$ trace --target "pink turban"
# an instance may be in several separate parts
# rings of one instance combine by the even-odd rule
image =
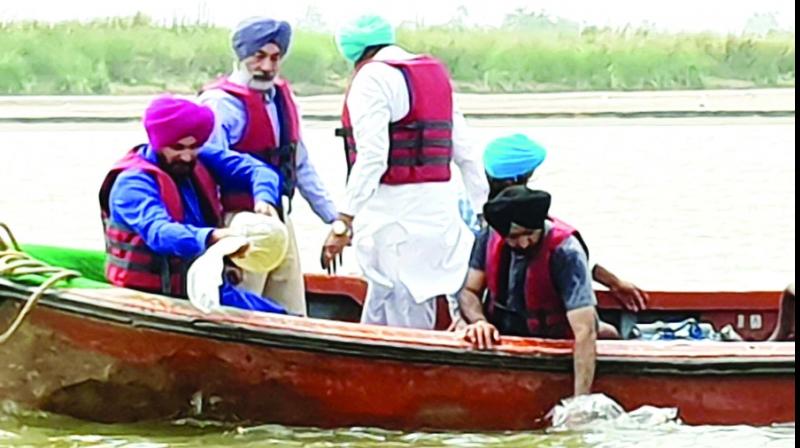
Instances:
[[[214,114],[209,107],[199,105],[191,101],[177,98],[167,95],[163,95],[152,101],[145,112],[143,121],[151,146],[157,150],[170,146],[187,137],[191,136],[196,139],[198,145],[202,145],[207,141],[213,130],[214,124]]]

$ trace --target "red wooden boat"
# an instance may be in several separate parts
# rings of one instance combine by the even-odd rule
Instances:
[[[0,396],[28,406],[102,422],[166,419],[188,416],[226,421],[261,422],[324,427],[370,426],[403,429],[516,430],[546,427],[545,414],[572,390],[571,342],[507,337],[495,351],[475,351],[453,333],[399,329],[356,324],[366,285],[358,278],[308,275],[306,281],[311,319],[236,311],[204,315],[187,302],[113,287],[72,287],[46,291],[21,328],[0,348]],[[644,405],[679,408],[680,418],[688,424],[738,424],[761,425],[795,421],[795,342],[762,342],[775,326],[780,292],[759,292],[651,292],[650,311],[634,316],[622,311],[614,300],[599,291],[600,308],[605,319],[620,325],[634,321],[695,317],[719,327],[731,323],[749,342],[681,342],[599,341],[595,391],[611,396],[629,410]],[[34,290],[24,279],[0,279],[0,329],[5,329]],[[84,268],[94,260],[102,260],[102,254],[84,252],[79,258]]]

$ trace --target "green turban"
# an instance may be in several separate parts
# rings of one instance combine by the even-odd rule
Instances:
[[[366,48],[378,45],[390,45],[396,43],[396,38],[394,29],[390,23],[385,19],[379,16],[371,15],[365,15],[341,27],[336,33],[336,40],[337,46],[344,57],[350,62],[355,63],[363,54]]]

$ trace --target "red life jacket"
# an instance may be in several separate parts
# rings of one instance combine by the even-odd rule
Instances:
[[[288,82],[277,79],[274,84],[276,91],[275,100],[279,118],[280,139],[276,142],[274,128],[267,110],[263,92],[231,82],[226,78],[221,78],[205,86],[202,90],[220,89],[242,101],[247,115],[245,128],[241,137],[231,148],[243,153],[249,154],[277,169],[281,176],[282,194],[292,199],[295,190],[297,177],[297,147],[300,141],[300,127],[298,110]],[[224,189],[222,193],[222,201],[225,211],[253,211],[254,203],[251,191],[241,191]]]
[[[586,246],[577,230],[560,220],[549,217],[552,226],[545,236],[535,254],[529,261],[526,273],[524,289],[527,327],[531,336],[555,339],[572,339],[573,335],[567,317],[564,302],[554,286],[551,274],[550,263],[552,253],[570,236],[576,236],[588,254]],[[488,240],[486,268],[487,288],[489,292],[485,310],[489,321],[493,322],[500,294],[510,294],[507,287],[510,273],[510,249],[506,246],[503,236],[492,230]]]
[[[452,128],[453,107],[452,102],[452,88],[447,70],[442,63],[428,56],[421,56],[410,60],[400,61],[368,61],[385,63],[402,71],[408,87],[410,103],[410,110],[404,118],[389,125],[389,138],[390,142],[388,162],[388,168],[381,178],[381,183],[395,185],[429,182],[448,182],[451,176],[450,165],[453,155]],[[349,173],[356,160],[357,146],[353,133],[346,95],[342,116],[342,128],[337,130],[336,135],[344,138]],[[366,64],[357,67],[357,71]]]
[[[102,185],[99,196],[106,244],[106,278],[113,285],[171,296],[186,297],[186,276],[191,260],[185,260],[178,257],[160,255],[153,252],[145,243],[142,237],[123,224],[112,220],[110,211],[109,198],[112,187],[119,174],[130,169],[138,169],[154,177],[158,185],[162,199],[170,216],[177,222],[182,222],[184,218],[184,209],[179,189],[172,177],[161,169],[138,154],[139,148],[134,148],[123,158],[115,164],[107,175]],[[199,194],[201,207],[206,218],[213,227],[221,225],[222,207],[218,198],[216,183],[205,167],[198,161],[195,167],[192,180]]]

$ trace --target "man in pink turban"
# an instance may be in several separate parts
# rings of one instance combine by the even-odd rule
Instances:
[[[257,202],[274,206],[279,202],[280,176],[272,169],[236,152],[203,148],[214,127],[214,114],[209,108],[190,101],[165,95],[157,98],[147,108],[143,121],[150,143],[133,147],[108,173],[99,192],[107,252],[106,275],[109,282],[118,286],[182,298],[186,297],[186,274],[193,260],[204,252],[208,246],[227,236],[230,232],[222,226],[222,208],[219,197],[219,188],[232,185],[251,190]],[[237,288],[225,280],[220,289],[221,304],[251,310],[285,313],[284,308],[271,300]]]

